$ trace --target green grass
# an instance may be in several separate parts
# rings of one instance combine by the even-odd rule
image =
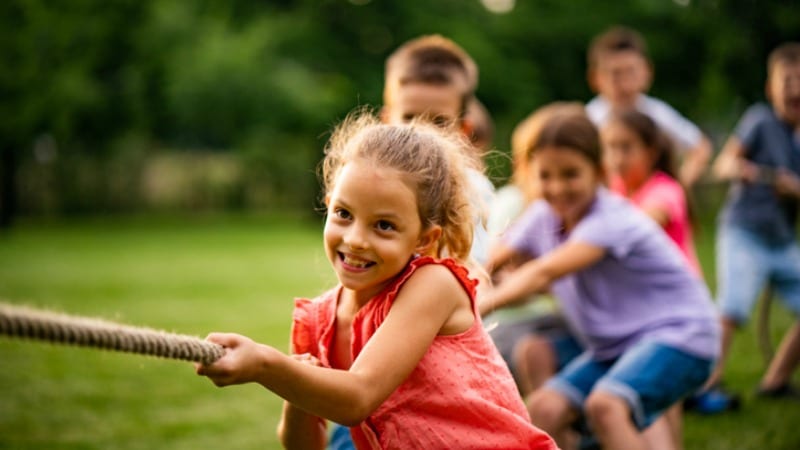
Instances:
[[[334,281],[322,249],[320,224],[262,217],[211,217],[178,219],[150,218],[101,219],[22,224],[0,237],[0,298],[12,302],[201,336],[211,331],[234,331],[286,350],[293,297],[314,296]],[[207,379],[196,376],[190,363],[134,355],[0,338],[0,449],[187,449],[208,448],[233,449],[278,448],[274,430],[280,413],[280,399],[254,384],[217,389]],[[688,414],[685,421],[686,449],[800,449],[800,404],[755,400],[751,394],[764,367],[751,324],[737,337],[726,378],[729,387],[746,395],[744,409],[738,413],[709,417]],[[697,242],[701,259],[713,289],[713,239],[711,227],[704,224]],[[789,326],[791,319],[778,302],[772,313],[773,342]]]
[[[0,238],[0,297],[8,301],[201,336],[211,331],[234,331],[286,350],[294,296],[314,296],[334,281],[322,251],[319,225],[254,218],[231,220],[216,218],[197,220],[113,220],[45,225],[23,224]],[[255,385],[217,389],[206,379],[195,375],[191,363],[0,338],[0,448],[194,449],[201,448],[239,449],[278,448],[274,431],[280,412],[280,399]]]

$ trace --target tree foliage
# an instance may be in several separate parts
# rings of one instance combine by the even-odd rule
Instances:
[[[254,176],[264,177],[276,195],[305,209],[317,193],[313,170],[329,127],[358,105],[380,105],[384,59],[406,39],[437,32],[458,41],[476,60],[481,71],[478,93],[497,122],[496,148],[507,149],[511,128],[534,108],[553,100],[588,100],[592,95],[585,81],[585,51],[590,38],[612,24],[624,24],[640,30],[647,40],[657,73],[652,91],[704,127],[714,137],[726,133],[745,105],[762,98],[766,54],[780,42],[800,39],[800,11],[792,1],[720,0],[631,0],[601,4],[590,0],[518,2],[508,14],[492,14],[477,0],[429,0],[425,2],[350,0],[213,1],[147,0],[60,0],[8,0],[0,5],[0,49],[4,62],[0,67],[0,140],[3,187],[32,156],[33,143],[45,135],[56,143],[60,162],[74,155],[84,158],[112,158],[124,151],[119,142],[136,142],[148,147],[239,153]],[[507,175],[507,165],[496,162],[495,175]],[[13,202],[3,194],[0,209],[7,211]]]

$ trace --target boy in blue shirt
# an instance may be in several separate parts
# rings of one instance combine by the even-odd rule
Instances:
[[[719,222],[717,249],[718,273],[718,302],[722,311],[723,342],[721,359],[706,385],[709,389],[719,383],[734,332],[747,321],[760,292],[767,283],[771,284],[787,306],[796,316],[800,316],[800,250],[795,233],[800,195],[800,43],[786,43],[773,50],[768,59],[766,93],[769,104],[755,104],[747,110],[715,162],[713,172],[716,177],[732,182]],[[800,321],[796,321],[782,340],[776,354],[762,378],[757,393],[761,397],[793,397],[800,400],[800,393],[790,385],[791,375],[800,360]]]

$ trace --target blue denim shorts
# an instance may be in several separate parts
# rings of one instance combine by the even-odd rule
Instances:
[[[714,360],[698,357],[673,347],[657,342],[644,340],[634,345],[618,358],[605,361],[594,360],[588,352],[582,354],[546,383],[545,387],[556,391],[565,396],[577,409],[581,410],[586,399],[593,390],[600,390],[622,398],[628,403],[632,412],[632,420],[640,430],[644,429],[671,405],[701,387],[710,374]]]
[[[749,320],[755,303],[763,290],[770,282],[789,310],[800,316],[800,247],[794,242],[784,245],[771,244],[757,234],[736,227],[724,226],[719,231],[717,238],[717,269],[718,303],[723,316],[741,324],[745,323]]]
[[[560,371],[570,363],[584,352],[584,347],[579,343],[575,337],[566,330],[560,334],[555,334],[547,337],[556,357],[556,368]]]

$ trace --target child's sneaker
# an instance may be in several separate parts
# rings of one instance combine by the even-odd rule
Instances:
[[[693,394],[684,401],[684,408],[689,411],[694,411],[701,414],[717,414],[728,411],[737,411],[740,407],[740,399],[739,395],[729,392],[719,386],[715,386],[701,392],[697,392]]]
[[[760,388],[756,391],[756,396],[761,398],[776,399],[789,399],[791,400],[800,401],[800,391],[799,391],[788,383],[777,387],[768,389]]]

